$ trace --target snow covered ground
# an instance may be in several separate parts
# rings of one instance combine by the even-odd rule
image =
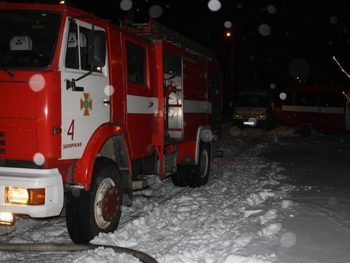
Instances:
[[[155,187],[135,193],[133,206],[124,208],[119,228],[115,233],[100,234],[91,243],[121,246],[143,251],[162,263],[223,263],[308,262],[341,263],[350,262],[350,175],[348,167],[350,156],[350,134],[337,134],[329,135],[317,134],[307,139],[299,137],[290,129],[281,127],[270,132],[250,129],[241,131],[226,124],[220,145],[224,152],[224,158],[215,159],[211,176],[207,185],[198,189],[173,187],[170,178],[159,182]],[[0,243],[71,243],[65,225],[65,218],[61,217],[47,220],[39,220],[19,218],[14,226],[0,228]],[[0,262],[115,262],[132,263],[141,261],[129,255],[116,253],[112,250],[102,246],[94,250],[70,253],[25,253],[0,251]]]

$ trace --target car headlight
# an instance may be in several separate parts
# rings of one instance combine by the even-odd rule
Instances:
[[[235,112],[234,115],[234,119],[240,119],[241,117],[241,115]]]
[[[260,119],[266,119],[266,113],[262,113],[264,114],[261,114],[257,117]]]

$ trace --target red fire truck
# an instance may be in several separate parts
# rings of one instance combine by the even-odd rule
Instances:
[[[121,214],[121,205],[131,205],[132,191],[150,186],[155,182],[155,177],[162,179],[170,176],[175,186],[199,187],[207,183],[220,127],[221,115],[221,75],[219,67],[212,52],[183,36],[152,20],[148,24],[125,22],[118,26],[78,9],[64,5],[16,4],[1,2],[0,7],[0,174],[0,210],[1,224],[11,224],[15,215],[25,215],[36,218],[57,216],[65,209],[68,232],[75,243],[87,243],[100,232],[110,232],[116,230]]]
[[[303,137],[309,137],[314,131],[333,132],[341,132],[350,130],[350,109],[349,104],[350,86],[346,85],[316,86],[290,86],[286,88],[286,98],[283,102],[282,111],[282,121],[284,126],[293,127]]]

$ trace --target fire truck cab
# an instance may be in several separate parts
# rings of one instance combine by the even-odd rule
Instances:
[[[121,205],[132,205],[132,191],[146,188],[155,182],[155,177],[162,179],[170,176],[175,186],[199,187],[207,183],[221,123],[221,73],[213,52],[151,19],[149,23],[137,24],[127,21],[118,26],[78,9],[64,5],[16,4],[2,2],[0,6],[1,37],[0,46],[0,224],[13,224],[11,216],[22,215],[38,218],[57,216],[65,209],[68,232],[74,243],[87,243],[100,232],[111,232],[117,228],[121,214]]]

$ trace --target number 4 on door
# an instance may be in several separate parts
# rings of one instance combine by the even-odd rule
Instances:
[[[71,136],[71,140],[75,139],[74,138],[74,118],[71,122],[71,123],[67,132],[67,135],[70,136]]]

